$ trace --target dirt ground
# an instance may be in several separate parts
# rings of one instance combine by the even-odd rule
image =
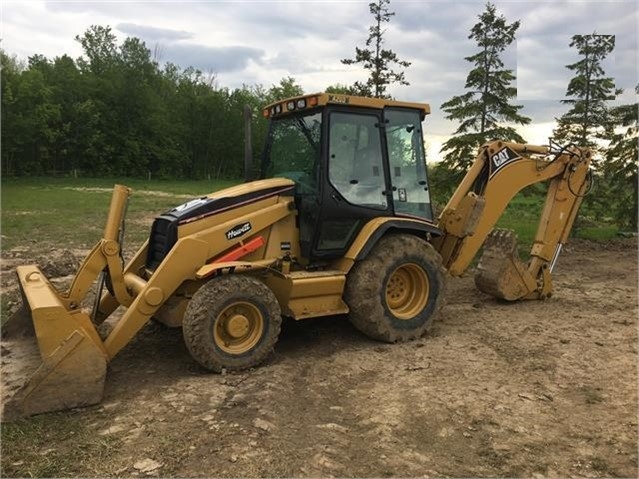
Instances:
[[[344,316],[298,322],[285,322],[279,344],[266,364],[242,374],[208,375],[191,361],[178,330],[151,323],[109,366],[103,404],[68,413],[93,437],[109,440],[110,448],[99,457],[85,456],[75,470],[79,476],[282,477],[637,477],[637,240],[623,240],[600,245],[579,240],[566,246],[554,274],[555,294],[548,301],[500,302],[475,290],[471,271],[465,278],[449,280],[447,305],[426,338],[396,346],[374,342],[355,331]],[[36,455],[73,456],[82,445],[66,434],[37,446]],[[2,467],[5,476],[25,475],[29,466],[16,450],[3,446]],[[19,251],[4,257],[5,273],[24,259]],[[10,278],[3,274],[3,290],[11,290]]]

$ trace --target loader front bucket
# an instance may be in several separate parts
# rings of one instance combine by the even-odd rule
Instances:
[[[487,238],[483,247],[483,253],[478,264],[475,275],[475,284],[478,289],[497,298],[512,301],[524,298],[537,289],[536,280],[529,273],[526,265],[520,260],[517,248],[517,237],[513,231],[502,229],[494,229]]]
[[[5,422],[36,414],[95,404],[101,401],[105,382],[107,355],[102,342],[88,315],[75,305],[67,307],[65,301],[36,266],[18,266],[17,271],[23,296],[23,307],[3,325],[1,346],[2,414],[1,420]]]

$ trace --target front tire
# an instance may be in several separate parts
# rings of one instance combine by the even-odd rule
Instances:
[[[194,360],[210,371],[219,372],[223,370],[236,371],[250,368],[262,363],[271,352],[279,336],[282,321],[280,307],[273,293],[264,283],[253,277],[234,275],[216,277],[200,288],[193,296],[187,307],[183,321],[183,334],[186,346]]]
[[[350,309],[349,317],[352,324],[359,330],[373,339],[391,343],[419,338],[429,329],[437,312],[441,309],[444,290],[444,275],[441,257],[428,242],[410,234],[394,234],[382,238],[367,257],[354,265],[348,276],[345,292],[345,299]]]

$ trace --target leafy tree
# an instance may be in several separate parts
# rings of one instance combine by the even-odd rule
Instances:
[[[280,80],[280,82],[276,85],[272,85],[266,94],[266,99],[268,103],[296,96],[303,95],[303,90],[301,86],[297,84],[295,79],[291,77],[287,77]]]
[[[606,162],[604,166],[604,173],[608,178],[610,185],[609,193],[612,201],[608,202],[615,208],[615,219],[621,227],[628,227],[633,231],[637,231],[637,215],[639,210],[638,193],[638,180],[637,163],[639,156],[639,121],[638,117],[639,103],[619,106],[611,109],[611,115],[615,128],[611,137],[611,142],[606,154]],[[635,88],[635,92],[639,95],[639,83]]]
[[[595,139],[603,137],[610,120],[610,113],[606,102],[613,99],[620,90],[616,90],[613,78],[605,76],[602,63],[615,47],[615,35],[599,35],[594,33],[587,35],[574,35],[569,46],[576,49],[580,57],[579,61],[565,66],[576,74],[568,84],[566,98],[560,102],[571,106],[570,110],[557,120],[558,125],[554,132],[554,139],[562,144],[573,143],[583,147],[589,147],[595,150],[600,150]]]
[[[78,64],[82,70],[87,70],[97,75],[100,75],[111,68],[116,60],[117,56],[117,50],[116,37],[112,32],[110,27],[92,25],[82,36],[78,35],[75,38],[81,45],[86,57],[78,60]]]
[[[358,93],[357,89],[353,86],[349,86],[344,84],[339,84],[330,85],[323,90],[327,93],[339,94],[352,95],[357,95]]]
[[[43,70],[43,61],[41,57],[31,58],[29,68],[21,74],[15,93],[13,125],[18,136],[12,140],[19,153],[15,163],[15,173],[22,174],[28,173],[35,174],[41,174],[52,169],[50,150],[48,146],[51,142],[55,141],[58,135],[58,130],[54,127],[60,122],[60,106],[56,104],[51,86],[47,81],[46,74]],[[50,66],[46,61],[46,69]]]
[[[123,87],[120,73],[122,64],[119,60],[119,53],[115,35],[111,31],[110,27],[97,26],[93,25],[81,35],[77,35],[75,39],[82,47],[84,55],[75,61],[81,73],[84,93],[76,105],[79,123],[76,125],[79,135],[78,139],[79,153],[76,164],[81,173],[95,175],[130,174],[120,165],[121,157],[120,152],[126,142],[121,136],[122,111],[119,105],[119,94]]]
[[[369,70],[369,79],[364,83],[357,81],[353,86],[353,90],[358,94],[365,96],[373,96],[379,98],[391,98],[386,92],[388,86],[396,82],[402,85],[410,85],[405,79],[404,71],[396,71],[392,69],[394,65],[401,68],[406,68],[410,66],[410,62],[399,59],[396,53],[391,50],[383,48],[386,29],[383,29],[383,24],[388,22],[395,13],[389,11],[390,0],[377,0],[369,4],[369,10],[374,19],[374,23],[369,29],[369,35],[364,48],[356,47],[355,59],[341,59],[342,63],[347,65],[362,64],[365,70]]]
[[[157,86],[159,81],[158,66],[151,58],[151,52],[139,38],[127,38],[119,48],[116,59],[118,63],[117,70],[114,74],[114,107],[120,120],[112,131],[119,139],[119,147],[116,152],[120,166],[126,174],[137,175],[144,175],[150,172],[156,174],[162,171],[162,161],[157,155],[161,155],[157,147],[161,144],[165,126],[161,119],[164,112],[163,106],[158,97]]]
[[[2,148],[0,148],[2,161],[2,174],[9,175],[15,174],[16,163],[21,156],[20,136],[26,134],[18,127],[18,119],[22,114],[19,108],[19,95],[21,76],[25,68],[15,55],[11,56],[7,54],[4,50],[0,49],[0,60],[2,67],[0,71],[0,92],[1,106],[0,110],[1,118],[1,138]]]
[[[74,128],[79,124],[76,114],[76,106],[85,96],[81,75],[73,59],[66,55],[56,57],[51,63],[47,73],[47,80],[52,90],[52,101],[60,107],[59,121],[52,127],[56,129],[56,138],[49,145],[52,158],[52,166],[55,172],[63,173],[71,171],[77,168],[76,159],[82,156],[82,152],[76,150],[75,144],[76,132]]]
[[[530,123],[530,118],[523,116],[518,112],[524,107],[509,103],[516,97],[517,89],[512,84],[516,78],[513,70],[505,68],[500,56],[513,42],[520,23],[516,21],[509,24],[503,15],[498,15],[494,5],[487,2],[485,11],[479,17],[479,22],[473,26],[468,38],[475,41],[479,49],[477,53],[464,59],[475,65],[466,78],[466,93],[452,98],[443,104],[441,108],[447,113],[446,119],[461,122],[454,135],[443,144],[444,159],[443,166],[453,171],[462,172],[469,168],[478,147],[489,140],[498,139],[520,142],[525,140],[508,123],[524,125]]]

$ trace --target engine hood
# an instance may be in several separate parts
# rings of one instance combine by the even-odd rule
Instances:
[[[162,214],[155,219],[152,226],[148,249],[146,266],[151,270],[155,269],[161,262],[177,241],[179,226],[206,218],[225,211],[250,204],[270,197],[293,191],[295,184],[292,180],[284,178],[274,178],[245,183],[217,191],[208,195],[190,200]]]

